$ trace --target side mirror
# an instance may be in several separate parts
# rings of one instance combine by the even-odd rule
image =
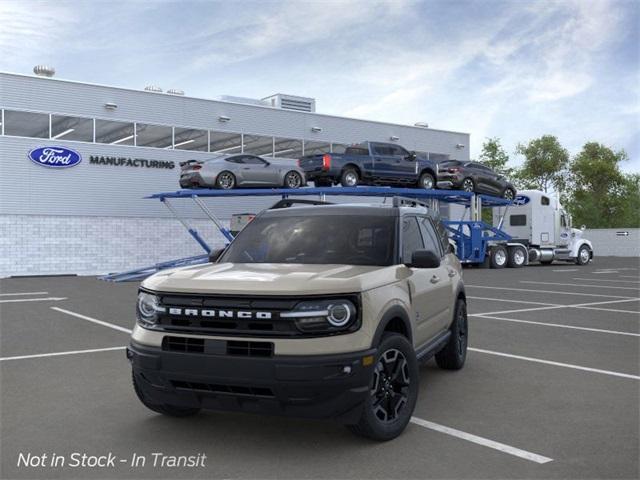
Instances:
[[[435,268],[439,267],[441,262],[440,258],[437,254],[430,250],[415,250],[412,255],[411,264],[406,265],[412,268]]]
[[[221,256],[225,249],[215,249],[217,250],[212,250],[209,254],[208,259],[209,257],[209,263],[216,263],[220,256]]]
[[[415,161],[417,157],[415,151],[411,151],[407,157],[408,160],[411,161]]]

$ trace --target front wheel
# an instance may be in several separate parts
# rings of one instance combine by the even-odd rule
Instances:
[[[515,193],[513,189],[509,188],[506,188],[503,193],[503,198],[506,200],[513,201],[515,197]]]
[[[430,190],[435,188],[435,180],[433,175],[429,173],[424,173],[420,176],[419,183],[419,187],[425,189]]]
[[[591,256],[590,250],[587,245],[582,245],[579,250],[578,253],[576,260],[576,264],[581,265],[585,265],[590,262]]]
[[[217,176],[216,181],[216,186],[221,189],[233,189],[236,184],[236,179],[234,175],[228,171],[223,171]]]
[[[451,335],[446,345],[435,357],[437,365],[442,369],[451,370],[458,370],[463,367],[466,359],[468,340],[468,324],[466,302],[463,298],[458,298],[456,302],[454,313],[454,318],[450,329]]]
[[[285,175],[284,184],[286,188],[296,189],[301,187],[303,182],[302,177],[297,171],[290,171]]]
[[[403,432],[410,420],[416,404],[419,386],[419,378],[418,363],[412,345],[404,336],[394,333],[384,335],[376,354],[376,363],[372,373],[369,394],[364,403],[361,417],[357,424],[347,426],[353,433],[379,441],[385,441],[393,439]]]

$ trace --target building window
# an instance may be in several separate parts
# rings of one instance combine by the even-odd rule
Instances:
[[[58,115],[52,115],[51,120],[51,139],[56,139],[87,142],[93,142],[93,119]]]
[[[95,124],[95,140],[97,143],[126,145],[134,145],[134,123],[106,120],[102,120],[96,119]]]
[[[229,154],[242,153],[242,135],[235,133],[210,131],[210,153]]]
[[[303,142],[300,140],[283,138],[276,137],[274,140],[274,157],[282,158],[286,158],[297,159],[302,157],[302,146]]]
[[[4,110],[4,135],[17,136],[49,139],[49,114]]]
[[[304,141],[304,155],[311,155],[329,153],[331,150],[331,144],[326,142]]]
[[[174,148],[181,150],[204,151],[204,152],[208,151],[208,132],[205,130],[199,130],[175,127],[174,132]]]
[[[159,148],[171,148],[173,144],[173,132],[171,127],[157,125],[136,123],[136,146],[152,147]]]
[[[244,135],[244,153],[263,156],[273,156],[273,137],[262,136],[256,135]]]

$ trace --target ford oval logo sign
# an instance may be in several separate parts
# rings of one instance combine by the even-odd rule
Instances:
[[[82,161],[81,155],[75,151],[64,147],[42,147],[31,150],[28,154],[30,160],[39,165],[51,168],[67,168],[72,167],[78,164]]]
[[[513,205],[520,206],[525,205],[529,203],[530,199],[528,196],[522,195],[517,195],[515,199],[513,201]]]

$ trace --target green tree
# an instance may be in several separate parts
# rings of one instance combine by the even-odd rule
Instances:
[[[479,161],[483,164],[497,172],[509,177],[513,172],[513,168],[507,166],[509,160],[509,156],[502,146],[499,138],[495,137],[491,138],[487,138],[482,147],[482,151],[479,157]]]
[[[590,142],[585,144],[580,152],[572,159],[569,171],[569,195],[566,203],[569,210],[572,214],[576,225],[584,224],[592,228],[640,227],[640,191],[639,187],[640,175],[624,175],[620,169],[620,162],[627,160],[627,154],[622,150],[615,152],[608,147],[596,142]]]
[[[531,140],[526,144],[521,144],[517,146],[516,152],[524,156],[525,160],[522,168],[517,171],[517,182],[521,187],[538,189],[548,192],[552,187],[557,191],[564,190],[566,182],[566,169],[569,162],[569,152],[563,148],[556,137],[551,135],[544,135],[539,138]]]

